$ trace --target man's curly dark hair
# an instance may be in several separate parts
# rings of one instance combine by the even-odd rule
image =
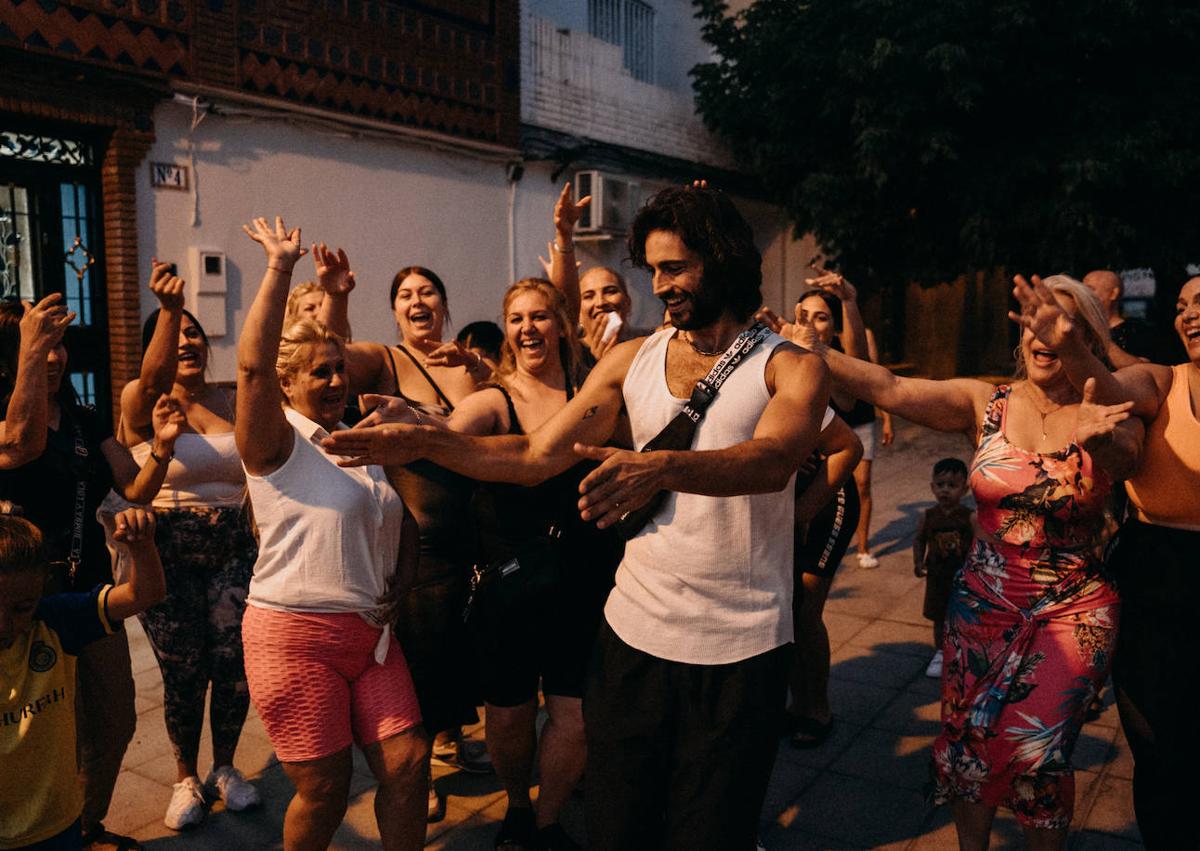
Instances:
[[[704,284],[718,288],[724,306],[740,320],[748,320],[761,304],[761,256],[754,242],[752,229],[725,193],[713,189],[688,186],[663,189],[647,201],[636,215],[628,237],[629,260],[642,269],[648,268],[645,253],[646,238],[654,230],[665,230],[677,234],[688,248],[700,256],[704,265]]]

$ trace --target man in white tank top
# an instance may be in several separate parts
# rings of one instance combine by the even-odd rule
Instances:
[[[664,302],[674,327],[620,344],[601,360],[579,392],[558,414],[529,436],[472,437],[426,426],[394,424],[337,432],[325,444],[353,464],[405,464],[421,456],[476,479],[533,485],[586,457],[602,462],[581,484],[581,516],[608,527],[664,490],[670,494],[656,515],[627,545],[611,596],[583,703],[588,750],[588,846],[595,849],[675,848],[752,849],[784,708],[792,629],[793,485],[796,470],[816,444],[829,394],[829,373],[817,357],[772,334],[740,362],[697,427],[691,451],[638,452],[602,446],[629,425],[635,449],[640,449],[682,410],[692,390],[745,328],[761,302],[761,259],[747,223],[723,194],[700,186],[662,190],[638,213],[629,238],[631,259],[652,272],[655,295]]]

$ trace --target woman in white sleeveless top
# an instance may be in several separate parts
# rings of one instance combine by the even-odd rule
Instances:
[[[233,393],[205,380],[209,346],[203,327],[183,307],[183,282],[168,263],[154,263],[149,287],[161,304],[143,326],[143,358],[139,377],[127,384],[122,393],[118,436],[141,466],[153,459],[151,413],[158,398],[165,393],[178,402],[187,422],[167,462],[166,480],[153,502],[158,517],[156,542],[163,560],[168,590],[166,598],[139,616],[159,663],[164,685],[164,718],[177,763],[177,781],[164,820],[168,828],[179,829],[202,821],[207,807],[197,765],[207,691],[211,683],[209,709],[214,761],[206,783],[210,795],[222,797],[228,810],[241,810],[259,803],[259,793],[232,764],[249,705],[242,651],[241,624],[250,577],[257,550],[245,506],[245,479],[235,445]]]
[[[345,345],[342,338],[310,319],[282,328],[292,267],[302,254],[299,228],[289,232],[278,217],[273,227],[261,218],[243,230],[267,252],[267,268],[239,339],[236,437],[261,543],[242,629],[251,698],[296,793],[285,815],[284,834],[287,848],[327,847],[346,810],[352,769],[350,745],[357,742],[378,782],[375,810],[384,849],[418,849],[424,846],[426,775],[429,748],[411,678],[400,647],[385,624],[379,601],[392,584],[410,584],[418,558],[416,526],[380,466],[343,469],[320,448],[320,441],[339,428],[347,396]]]

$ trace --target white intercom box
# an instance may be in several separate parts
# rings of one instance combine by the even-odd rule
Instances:
[[[226,335],[227,264],[225,253],[220,249],[191,246],[188,251],[189,259],[185,300],[189,309],[196,317],[209,337],[220,337]]]

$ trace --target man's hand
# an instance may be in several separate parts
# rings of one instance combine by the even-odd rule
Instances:
[[[67,310],[63,303],[63,294],[55,292],[48,295],[34,304],[22,302],[24,312],[19,324],[20,345],[30,357],[44,359],[60,342],[67,328],[76,317],[75,312]]]
[[[254,218],[252,227],[243,224],[242,229],[251,239],[262,246],[267,257],[268,268],[285,273],[290,273],[298,259],[308,253],[301,243],[301,231],[298,227],[289,231],[285,226],[281,217],[276,216],[273,228],[263,217]]]
[[[578,503],[581,516],[585,521],[596,521],[598,527],[603,529],[616,523],[626,514],[644,505],[662,489],[662,472],[667,452],[638,452],[607,447],[590,446],[576,443],[573,450],[580,456],[601,462],[600,466],[583,479],[580,485],[581,498]]]
[[[1020,314],[1010,311],[1007,316],[1021,327],[1030,329],[1044,345],[1056,350],[1065,344],[1073,342],[1076,331],[1076,324],[1058,302],[1053,293],[1037,275],[1032,276],[1032,286],[1022,275],[1015,275],[1013,295],[1022,308]]]
[[[375,465],[386,466],[402,466],[423,457],[420,437],[423,427],[396,423],[362,428],[338,430],[322,441],[322,446],[328,454],[338,456],[337,464],[342,467]]]
[[[317,282],[325,293],[333,295],[348,295],[355,287],[356,282],[354,273],[351,269],[346,253],[340,248],[334,253],[323,243],[313,243],[312,250]]]
[[[170,313],[178,313],[184,308],[184,295],[185,281],[175,273],[175,264],[159,262],[156,258],[152,258],[152,270],[149,285],[150,290],[160,303],[162,309]]]
[[[147,543],[153,544],[156,524],[156,517],[152,510],[141,507],[132,507],[122,511],[115,515],[115,529],[113,533],[113,540],[125,546],[134,546]]]

